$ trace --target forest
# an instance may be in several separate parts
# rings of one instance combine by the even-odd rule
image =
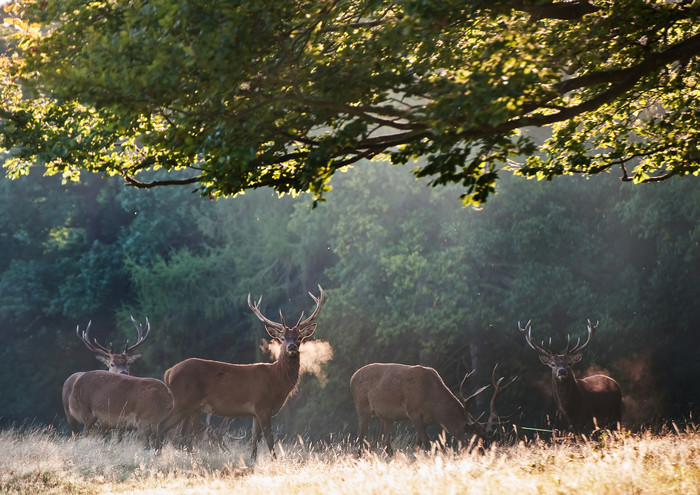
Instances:
[[[103,367],[75,336],[88,325],[99,342],[119,348],[137,336],[129,315],[151,325],[151,337],[138,349],[144,356],[133,364],[131,374],[161,378],[165,370],[188,356],[238,363],[270,361],[266,331],[247,306],[247,296],[262,297],[263,312],[274,319],[280,309],[289,321],[314,307],[308,293],[323,287],[326,297],[313,342],[324,344],[301,350],[317,360],[274,423],[284,434],[323,438],[354,434],[357,423],[348,384],[353,371],[370,362],[418,363],[435,367],[455,394],[466,371],[477,369],[472,386],[488,384],[496,362],[500,375],[519,378],[498,401],[504,412],[521,405],[521,413],[511,421],[521,428],[558,426],[550,390],[550,373],[518,332],[518,323],[532,322],[534,340],[552,339],[553,349],[565,348],[567,335],[585,338],[587,320],[600,323],[593,342],[576,369],[579,376],[602,370],[620,381],[624,399],[623,425],[632,428],[698,417],[700,364],[695,355],[699,346],[700,300],[700,189],[697,177],[633,186],[611,175],[562,177],[551,183],[503,174],[497,193],[483,208],[464,208],[459,201],[460,186],[430,187],[394,165],[369,162],[332,177],[326,201],[316,204],[310,194],[280,197],[269,189],[251,190],[234,198],[206,199],[186,187],[139,190],[125,187],[120,179],[85,174],[78,184],[34,170],[29,175],[0,182],[0,391],[0,425],[51,424],[68,433],[60,398],[63,381],[74,372]],[[488,407],[487,396],[475,405],[477,414]],[[238,426],[249,427],[249,420],[237,420]]]

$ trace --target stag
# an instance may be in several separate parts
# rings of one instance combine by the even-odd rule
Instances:
[[[146,442],[147,448],[156,435],[158,425],[168,416],[173,406],[173,398],[169,389],[162,381],[152,378],[142,378],[99,370],[84,373],[75,380],[68,402],[70,416],[84,425],[84,433],[88,434],[91,428],[97,423],[102,427],[125,429],[126,428],[135,428],[138,435]]]
[[[461,401],[449,390],[435,369],[418,365],[413,366],[393,363],[372,363],[361,368],[354,373],[349,382],[359,421],[358,442],[361,453],[370,417],[374,414],[381,422],[380,442],[383,442],[385,451],[392,456],[391,437],[394,421],[410,420],[417,432],[419,445],[428,448],[429,440],[425,430],[428,425],[439,423],[451,436],[465,444],[475,435],[481,439],[488,440],[492,437],[498,424],[508,417],[498,415],[495,409],[495,400],[516,378],[503,385],[503,378],[496,380],[496,366],[492,373],[493,395],[490,402],[490,413],[487,422],[483,423],[471,416],[469,410],[476,397],[490,386],[482,387],[472,394],[467,396],[467,383],[474,371],[467,374],[462,381],[460,387]]]
[[[165,372],[165,382],[172,391],[175,402],[172,414],[159,426],[159,442],[175,427],[179,425],[188,442],[194,425],[202,413],[225,417],[253,417],[252,454],[254,460],[257,455],[257,445],[263,433],[271,456],[275,457],[271,420],[282,408],[290,396],[296,391],[300,378],[300,344],[315,333],[317,324],[313,322],[319,314],[324,300],[324,292],[319,284],[319,298],[309,292],[316,306],[312,314],[305,320],[303,311],[295,326],[288,327],[280,310],[280,324],[264,316],[260,310],[262,295],[255,304],[248,294],[248,304],[253,313],[263,322],[269,335],[282,344],[282,351],[274,363],[237,364],[193,358],[182,361]]]
[[[76,334],[89,350],[93,352],[96,358],[107,366],[109,372],[128,375],[130,370],[130,365],[137,359],[141,357],[141,354],[132,354],[135,350],[143,344],[150,334],[150,324],[146,318],[146,329],[131,316],[130,317],[137,330],[137,340],[135,344],[130,347],[127,339],[124,351],[120,353],[115,353],[111,343],[109,349],[98,343],[96,339],[90,339],[89,334],[91,320],[88,324],[86,329],[81,333],[79,325],[76,328]],[[76,380],[84,374],[84,372],[78,372],[71,375],[64,383],[62,391],[62,401],[65,414],[69,425],[74,435],[79,434],[79,425],[82,423],[70,413],[69,402]]]
[[[597,374],[577,379],[571,366],[582,360],[583,352],[589,347],[599,323],[592,325],[588,319],[587,330],[587,339],[582,345],[579,340],[572,349],[570,336],[567,336],[567,346],[563,354],[556,354],[551,349],[551,339],[547,349],[532,342],[530,320],[523,329],[518,321],[518,328],[531,348],[538,352],[540,361],[552,369],[552,389],[555,402],[562,419],[570,429],[577,431],[589,430],[593,428],[618,425],[621,420],[622,401],[621,388],[617,381],[607,375]]]

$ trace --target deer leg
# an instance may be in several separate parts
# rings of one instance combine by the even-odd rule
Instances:
[[[187,437],[193,442],[201,440],[208,428],[200,421],[200,413],[195,413],[187,419],[186,423],[187,433],[188,431]]]
[[[182,424],[182,429],[184,429],[184,425],[185,411],[178,409],[173,409],[170,413],[158,426],[156,435],[157,437],[155,446],[156,450],[160,449],[164,440],[166,435],[176,426]],[[181,429],[180,434],[184,433]]]
[[[223,439],[228,430],[228,428],[231,418],[229,417],[224,417],[221,423],[219,433],[219,442],[222,446],[223,444]]]
[[[90,416],[86,418],[85,417],[84,426],[84,432],[85,436],[87,436],[92,427],[96,424],[97,420],[98,419],[94,416]]]
[[[74,437],[80,434],[80,425],[79,421],[67,412],[66,415],[67,420],[72,432],[72,436]]]
[[[358,443],[358,455],[362,454],[362,451],[365,446],[365,437],[367,430],[370,417],[370,414],[358,413],[358,422],[359,420],[358,437],[357,441]]]
[[[229,423],[232,418],[224,417],[221,423],[218,436],[218,444],[220,448],[227,451],[228,449],[225,444],[224,437],[228,430]]]
[[[257,445],[260,439],[262,431],[258,418],[255,415],[253,418],[253,427],[252,440],[253,446],[251,454],[251,459],[255,460],[257,456]]]
[[[260,419],[261,427],[269,450],[272,457],[276,458],[274,450],[274,440],[271,427],[271,417],[264,417]]]
[[[145,444],[145,448],[148,449],[149,447],[149,423],[146,421],[140,421],[136,428],[137,437],[142,440]]]
[[[390,443],[393,426],[393,421],[389,420],[381,420],[381,438],[383,443],[385,447],[385,451],[389,456],[393,456],[394,451],[393,450]]]
[[[156,436],[157,429],[158,423],[154,423],[149,421],[147,424],[145,439],[146,448],[147,450],[154,446],[155,446]]]
[[[426,425],[419,418],[415,418],[411,420],[414,427],[418,435],[418,446],[428,450],[430,446],[430,441],[426,433]]]

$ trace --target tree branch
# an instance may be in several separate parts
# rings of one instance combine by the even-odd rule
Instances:
[[[578,20],[585,15],[601,10],[599,8],[591,4],[586,0],[565,1],[544,3],[531,0],[514,0],[508,3],[514,9],[526,12],[536,19]]]
[[[620,82],[633,75],[640,72],[644,75],[650,73],[659,68],[670,64],[676,61],[697,56],[700,52],[700,35],[695,35],[661,52],[651,54],[636,66],[628,68],[608,71],[600,71],[565,80],[558,83],[554,86],[556,90],[561,96],[571,91],[600,84]]]
[[[474,131],[465,131],[465,136],[504,133],[509,132],[518,128],[530,126],[539,127],[570,119],[583,113],[593,111],[605,104],[610,102],[633,88],[641,79],[662,67],[667,66],[679,60],[690,58],[700,54],[700,35],[696,35],[662,52],[656,53],[651,55],[635,66],[620,70],[594,73],[585,75],[558,83],[558,93],[562,95],[573,90],[600,84],[608,83],[613,84],[609,89],[578,105],[563,108],[557,112],[545,115],[523,116],[488,129],[482,129]],[[538,104],[537,108],[544,108],[549,101]]]
[[[194,184],[200,181],[200,177],[195,177],[184,179],[160,180],[145,182],[137,180],[136,178],[128,174],[123,174],[122,176],[126,184],[140,189],[148,189],[160,186],[183,185]]]

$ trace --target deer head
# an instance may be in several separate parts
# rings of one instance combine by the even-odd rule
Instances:
[[[248,296],[248,304],[253,313],[264,323],[266,330],[271,337],[279,341],[282,345],[283,351],[287,356],[294,357],[298,357],[301,343],[306,339],[312,336],[316,329],[317,324],[312,322],[318,315],[322,306],[324,298],[324,292],[320,285],[318,285],[320,293],[319,297],[314,296],[310,291],[309,294],[316,304],[314,311],[308,318],[304,319],[304,313],[302,312],[300,317],[296,324],[291,327],[287,326],[281,310],[280,311],[280,323],[274,322],[263,315],[259,308],[263,297],[261,295],[257,303],[253,303],[250,294]]]
[[[552,351],[550,337],[548,349],[544,348],[544,341],[541,345],[533,344],[531,336],[531,323],[529,320],[523,329],[518,321],[518,326],[519,330],[524,336],[528,345],[538,353],[540,361],[551,368],[553,373],[553,379],[559,382],[571,381],[575,379],[572,368],[572,365],[578,362],[582,359],[583,353],[588,347],[591,342],[599,323],[598,322],[593,326],[588,319],[587,328],[588,332],[587,339],[582,345],[579,338],[575,346],[571,347],[571,340],[570,335],[567,335],[567,345],[565,351],[561,354],[557,354]]]
[[[110,372],[118,373],[128,375],[130,365],[137,359],[141,357],[141,354],[130,354],[135,350],[146,340],[150,333],[150,324],[146,318],[146,329],[131,316],[132,321],[136,327],[138,334],[136,343],[130,347],[127,339],[124,351],[120,353],[115,353],[111,342],[109,349],[98,343],[94,337],[91,341],[89,334],[91,320],[88,324],[86,329],[81,333],[79,325],[76,328],[76,333],[78,337],[85,345],[90,350],[95,354],[97,359],[105,364]]]

